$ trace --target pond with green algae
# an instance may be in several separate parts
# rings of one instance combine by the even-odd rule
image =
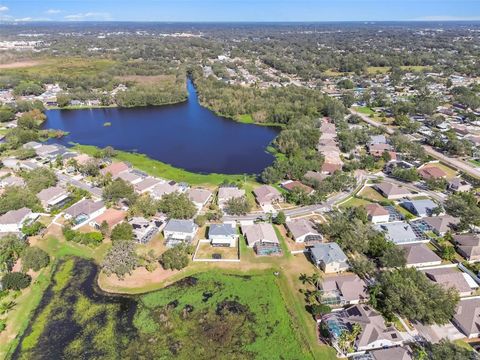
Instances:
[[[161,290],[137,296],[117,296],[101,292],[96,286],[97,266],[88,260],[77,258],[67,258],[59,263],[50,285],[12,357],[18,359],[311,359],[310,354],[301,347],[273,274],[264,272],[253,275],[226,274],[219,271],[209,271],[185,278]]]

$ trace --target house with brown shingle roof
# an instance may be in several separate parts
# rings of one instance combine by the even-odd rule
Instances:
[[[320,285],[321,303],[324,304],[337,306],[352,305],[368,300],[367,284],[355,274],[347,274],[345,275],[338,275],[326,277]]]
[[[192,202],[194,203],[197,208],[197,209],[201,210],[207,203],[211,198],[212,196],[212,192],[206,189],[196,188],[191,188],[187,191],[187,195]]]
[[[408,189],[404,188],[392,183],[386,182],[381,182],[381,183],[374,185],[375,189],[379,191],[383,196],[390,200],[396,200],[407,197],[411,195],[411,193]]]
[[[471,233],[469,234],[461,234],[453,235],[453,241],[455,242],[458,253],[468,260],[480,260],[480,237],[476,234]]]
[[[406,265],[408,267],[422,267],[440,265],[442,261],[440,257],[433,252],[425,243],[420,243],[416,244],[398,245],[405,251]]]
[[[379,204],[375,203],[371,203],[364,206],[370,221],[375,224],[383,222],[388,222],[390,217],[390,215],[389,211]]]
[[[480,297],[474,297],[476,298],[461,299],[457,306],[457,309],[452,321],[459,329],[463,333],[469,338],[474,338],[479,337],[480,333]]]
[[[282,196],[280,192],[275,188],[269,185],[263,185],[261,186],[256,188],[253,192],[255,196],[256,200],[260,206],[268,205],[282,201]]]
[[[287,221],[286,224],[289,233],[292,237],[297,243],[310,243],[320,241],[322,241],[323,237],[314,227],[311,221],[307,219],[297,219],[295,220]]]
[[[408,347],[397,346],[383,349],[379,349],[370,351],[366,354],[359,355],[357,356],[353,356],[352,360],[413,360],[413,354],[412,350]]]
[[[112,208],[107,209],[101,214],[93,219],[89,224],[93,227],[99,229],[104,221],[109,225],[109,229],[113,229],[116,225],[124,221],[126,216],[126,212]]]
[[[446,289],[453,288],[458,291],[460,296],[463,297],[471,295],[474,289],[470,285],[465,276],[470,276],[461,271],[456,267],[439,267],[428,269],[423,271],[428,278],[432,281],[440,285]]]
[[[445,179],[447,175],[447,173],[441,169],[433,165],[429,165],[431,166],[426,166],[419,169],[418,170],[419,175],[425,180],[436,179]]]
[[[299,181],[295,180],[296,181],[288,180],[281,184],[282,188],[283,188],[288,191],[292,191],[296,188],[302,189],[305,193],[309,194],[313,193],[314,190],[310,187],[304,184]]]
[[[449,231],[451,231],[453,226],[460,224],[460,219],[453,217],[449,215],[444,215],[441,216],[426,217],[422,219],[431,229],[434,233],[440,236],[444,235]]]
[[[100,171],[102,175],[106,175],[108,172],[114,178],[118,176],[121,172],[128,170],[130,168],[129,165],[124,162],[113,162],[104,168],[100,170]]]

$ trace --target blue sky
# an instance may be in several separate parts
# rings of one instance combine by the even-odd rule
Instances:
[[[66,21],[91,21],[95,20],[140,21],[362,21],[373,20],[377,21],[396,20],[480,20],[480,0],[85,0],[81,1],[71,0],[0,0],[0,21],[22,21],[43,20]]]

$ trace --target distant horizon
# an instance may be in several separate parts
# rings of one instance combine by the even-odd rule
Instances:
[[[240,22],[254,23],[261,22],[399,22],[431,22],[480,21],[480,1],[474,0],[138,0],[134,2],[127,0],[84,0],[80,1],[50,0],[0,0],[0,23],[25,22],[68,22],[91,21],[144,22],[200,22],[204,23],[223,22],[229,23]]]

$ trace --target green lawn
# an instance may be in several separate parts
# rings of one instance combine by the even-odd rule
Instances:
[[[372,187],[368,186],[366,186],[363,190],[358,193],[358,195],[372,201],[378,202],[387,201],[389,200],[383,196],[377,191]]]
[[[366,107],[365,106],[361,107],[355,107],[354,109],[359,112],[363,114],[370,115],[371,115],[375,114],[374,109],[373,111],[370,107]]]
[[[373,203],[372,202],[362,199],[354,197],[351,197],[351,198],[344,202],[339,205],[340,208],[344,208],[345,209],[351,207],[358,207],[366,205]]]
[[[253,175],[237,175],[215,174],[199,174],[190,172],[164,163],[150,158],[143,154],[133,153],[121,151],[117,151],[116,160],[125,161],[131,163],[133,167],[143,171],[150,175],[180,182],[185,182],[194,185],[219,185],[225,181],[232,182],[241,182],[248,181],[253,183],[257,183]],[[93,156],[97,152],[99,148],[94,146],[82,145],[77,144],[73,147],[79,151]]]

